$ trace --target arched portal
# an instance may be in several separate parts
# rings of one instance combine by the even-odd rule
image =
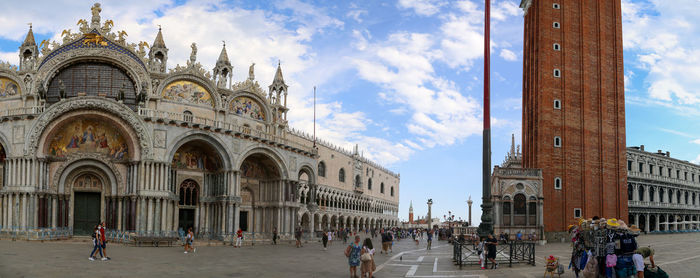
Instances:
[[[310,218],[308,213],[304,213],[301,218],[301,227],[304,232],[304,233],[308,233],[309,230],[310,232]]]
[[[72,226],[74,235],[90,235],[97,224],[102,221],[106,221],[108,227],[115,227],[115,217],[117,213],[112,197],[116,195],[116,187],[118,181],[111,167],[99,161],[91,159],[82,159],[71,163],[57,175],[60,174],[58,193],[64,196],[58,206],[58,226]]]
[[[194,229],[195,224],[196,208],[199,203],[200,189],[199,184],[195,180],[191,179],[186,179],[180,184],[179,189],[179,200],[178,205],[179,209],[178,218],[178,230],[181,229],[184,231],[188,231],[189,227]]]
[[[279,159],[264,152],[253,152],[244,158],[239,166],[240,176],[240,183],[242,188],[247,188],[252,196],[258,197],[255,204],[243,202],[240,209],[241,219],[245,215],[251,215],[251,225],[247,232],[252,232],[256,234],[256,239],[260,233],[262,238],[271,238],[272,232],[275,228],[282,234],[286,234],[291,235],[293,230],[295,221],[295,213],[293,209],[287,207],[281,208],[276,204],[288,202],[292,202],[296,200],[296,190],[295,185],[282,179],[282,170],[278,163]]]

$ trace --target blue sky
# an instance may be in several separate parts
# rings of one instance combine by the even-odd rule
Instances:
[[[147,1],[102,1],[102,18],[115,20],[114,30],[127,30],[129,42],[152,41],[160,24],[169,50],[169,68],[187,61],[192,41],[199,46],[198,60],[207,68],[212,68],[224,40],[234,68],[234,80],[244,80],[249,63],[256,62],[256,77],[263,86],[271,82],[277,61],[281,60],[285,78],[289,85],[289,118],[294,128],[312,132],[312,87],[318,86],[317,131],[319,137],[349,149],[357,143],[366,156],[401,174],[400,199],[400,218],[407,218],[409,201],[413,200],[416,215],[427,214],[426,199],[433,198],[435,214],[441,216],[450,211],[466,219],[466,199],[469,194],[475,200],[473,218],[478,221],[481,192],[481,128],[483,60],[483,1],[398,0],[394,1],[218,1],[214,0],[176,1],[165,0]],[[645,144],[648,150],[670,150],[672,157],[695,162],[700,161],[700,108],[700,18],[700,0],[623,0],[623,27],[626,100],[627,146]],[[515,134],[518,143],[521,131],[521,101],[523,16],[518,0],[492,0],[492,163],[500,163],[510,146],[510,135]],[[4,4],[0,25],[0,60],[17,63],[18,49],[31,21],[38,41],[46,39],[58,40],[62,29],[76,29],[78,19],[90,17],[90,3],[34,0],[30,7],[19,0]]]

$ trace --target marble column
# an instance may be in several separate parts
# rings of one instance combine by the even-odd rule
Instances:
[[[645,224],[644,231],[649,232],[650,230],[649,231],[650,223],[649,225],[650,216],[647,212],[645,215]]]
[[[237,232],[240,227],[240,204],[235,204],[233,205],[234,209],[233,215],[234,219],[233,233]]]
[[[633,201],[640,201],[639,198],[638,189],[638,185],[636,184],[632,184],[633,188]]]
[[[635,213],[634,216],[634,221],[635,219],[634,225],[635,225],[639,228],[641,229],[643,227],[640,227],[639,222],[639,214]]]
[[[148,232],[152,232],[153,230],[153,209],[154,203],[152,198],[148,198],[147,201],[147,222],[146,229]]]
[[[655,231],[659,231],[660,226],[659,222],[660,224],[659,218],[660,220],[660,216],[661,215],[657,214],[655,216]]]
[[[123,206],[123,199],[120,197],[116,199],[118,203],[117,214],[117,229],[121,230],[125,230],[122,224]]]

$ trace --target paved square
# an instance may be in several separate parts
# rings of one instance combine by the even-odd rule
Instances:
[[[35,242],[0,240],[0,277],[237,277],[349,277],[347,260],[343,254],[344,244],[336,241],[324,252],[319,242],[307,242],[303,248],[295,248],[290,242],[275,246],[269,245],[247,246],[240,249],[218,245],[207,246],[207,242],[197,242],[197,253],[185,255],[181,247],[134,247],[112,244],[107,248],[111,261],[89,261],[87,257],[92,248],[90,242]],[[375,257],[378,268],[375,277],[432,277],[541,277],[544,272],[543,256],[552,254],[560,257],[563,263],[570,259],[570,245],[559,243],[537,246],[537,266],[518,265],[511,268],[502,265],[498,270],[481,270],[473,266],[465,266],[461,271],[451,263],[452,248],[444,242],[436,242],[430,251],[425,250],[424,240],[417,247],[411,240],[402,240],[395,244],[393,254],[384,255],[378,253]],[[655,261],[673,277],[697,277],[700,272],[700,234],[679,234],[675,235],[642,235],[639,239],[640,245],[650,245],[656,250]],[[576,277],[568,269],[562,277]],[[378,248],[380,239],[376,238],[374,242]]]

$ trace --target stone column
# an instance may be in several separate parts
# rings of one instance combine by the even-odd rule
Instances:
[[[660,216],[661,215],[657,214],[655,216],[655,231],[659,231],[660,224],[658,223],[660,223],[659,218],[660,220]]]
[[[52,206],[51,213],[51,227],[55,229],[57,226],[57,200],[56,196],[51,196],[51,208]]]
[[[634,224],[635,225],[639,228],[641,229],[643,227],[640,227],[639,222],[639,214],[635,213],[634,216],[635,221]]]
[[[240,204],[234,204],[234,210],[233,214],[234,220],[233,232],[237,232],[240,226]]]
[[[116,198],[116,199],[118,203],[117,206],[117,229],[121,230],[125,230],[122,224],[123,206],[123,198],[120,197]]]
[[[22,198],[21,199],[21,209],[20,213],[21,225],[21,230],[27,230],[28,221],[27,216],[27,211],[28,207],[27,206],[28,198],[27,193],[21,194]]]
[[[164,199],[162,199],[161,204],[161,231],[167,232],[168,230],[167,224],[168,216],[167,218],[168,212],[168,200]]]
[[[147,197],[147,226],[146,224],[147,229],[145,229],[149,232],[152,232],[153,230],[153,218],[154,204],[153,199],[149,197],[148,199]]]
[[[650,231],[649,229],[650,225],[649,223],[650,217],[649,213],[646,213],[645,216],[645,224],[644,231],[648,232]]]
[[[309,223],[310,225],[310,229],[309,234],[310,232],[310,237],[313,237],[315,229],[315,220],[314,222],[315,217],[315,213],[311,213],[310,215],[310,219]]]
[[[632,184],[633,188],[633,201],[640,201],[639,198],[638,189],[638,185],[636,184]]]

